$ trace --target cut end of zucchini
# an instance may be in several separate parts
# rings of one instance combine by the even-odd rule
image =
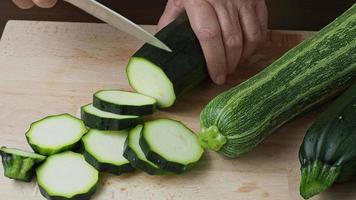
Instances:
[[[48,199],[89,199],[94,192],[98,182],[99,174],[97,170],[85,161],[83,155],[68,151],[62,153],[56,154],[49,157],[47,159],[41,166],[36,169],[37,180],[40,187],[41,193]]]
[[[226,137],[221,134],[216,126],[212,126],[208,128],[205,128],[203,127],[199,135],[199,142],[203,148],[208,149],[214,150],[215,151],[219,151],[222,146],[227,142]]]
[[[46,157],[41,155],[24,151],[18,149],[2,147],[1,149],[0,147],[0,154],[2,158],[2,160],[4,171],[4,175],[9,178],[26,182],[30,182],[32,179],[34,175],[34,169],[36,165],[46,159]]]
[[[34,151],[43,155],[51,155],[65,150],[69,150],[73,148],[79,142],[81,138],[87,131],[83,121],[68,114],[62,114],[60,115],[50,116],[36,122],[32,123],[30,128],[26,134],[28,142]]]
[[[315,161],[312,165],[306,166],[307,167],[302,166],[301,171],[301,177],[300,192],[301,196],[305,199],[308,199],[328,189],[335,181],[339,175],[340,173],[340,167],[331,166],[326,164],[324,164],[319,161]]]
[[[124,144],[126,140],[128,134],[128,130],[118,131],[102,131],[91,129],[82,139],[84,145],[85,153],[84,155],[87,162],[88,162],[98,170],[115,174],[120,174],[129,171],[134,171],[127,159],[123,155]]]
[[[160,108],[165,108],[169,107],[173,105],[176,99],[174,88],[172,83],[165,73],[164,73],[162,69],[151,62],[143,58],[137,57],[132,57],[129,62],[127,69],[127,73],[129,82],[131,86],[138,92],[145,95],[152,97],[156,99]]]
[[[0,152],[3,152],[7,154],[20,156],[23,157],[28,158],[32,158],[36,160],[38,162],[40,162],[46,159],[46,156],[41,155],[39,154],[33,153],[18,149],[14,148],[10,148],[2,147],[0,148]]]

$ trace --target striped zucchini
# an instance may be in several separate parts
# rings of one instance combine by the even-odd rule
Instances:
[[[296,116],[342,91],[355,80],[356,76],[356,4],[317,34],[298,45],[258,74],[241,84],[215,97],[203,110],[200,115],[201,125],[200,142],[202,146],[215,150],[228,157],[237,157],[251,150],[265,139],[272,132]]]

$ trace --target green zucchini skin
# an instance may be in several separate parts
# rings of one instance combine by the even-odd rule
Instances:
[[[156,106],[154,105],[147,105],[139,106],[127,105],[123,106],[104,101],[99,99],[95,96],[93,98],[93,106],[99,109],[104,111],[113,113],[121,115],[135,115],[139,116],[152,114],[155,112],[156,108]]]
[[[151,175],[163,175],[168,173],[156,166],[152,163],[150,163],[146,160],[141,158],[135,150],[135,147],[132,147],[132,145],[130,145],[130,140],[131,142],[135,140],[136,133],[140,135],[143,129],[143,125],[138,125],[138,126],[130,130],[128,137],[126,139],[124,146],[124,151],[123,156],[130,162],[133,167],[140,169],[147,173]]]
[[[122,165],[118,166],[113,164],[108,163],[104,163],[99,161],[88,152],[86,150],[83,154],[83,155],[85,158],[85,160],[99,171],[101,172],[105,172],[117,175],[121,175],[121,174],[135,171],[135,168],[129,163]]]
[[[143,152],[145,153],[147,159],[152,162],[156,164],[158,166],[163,170],[168,172],[172,172],[178,174],[180,174],[188,170],[194,166],[196,164],[184,165],[179,163],[173,162],[166,160],[166,159],[150,149],[150,148],[144,137],[142,137],[142,132],[141,135],[139,143]]]
[[[136,154],[132,148],[128,145],[127,146],[127,142],[125,142],[125,150],[123,155],[131,164],[134,168],[138,168],[151,175],[163,175],[168,173],[159,168],[155,168],[155,167],[146,162],[141,160]]]
[[[8,178],[25,182],[31,182],[32,179],[35,173],[35,167],[39,164],[44,161],[46,157],[44,155],[42,159],[38,158],[27,157],[19,155],[8,153],[2,150],[2,149],[6,147],[2,147],[1,149],[0,147],[0,154],[2,158],[2,162],[4,170],[4,175]]]
[[[289,51],[276,61],[259,73],[241,84],[215,97],[203,110],[200,115],[201,127],[201,132],[199,136],[200,142],[203,147],[212,149],[228,157],[237,157],[253,149],[275,130],[298,115],[321,103],[342,91],[354,81],[356,77],[356,5],[353,5],[350,9],[318,33]]]
[[[180,96],[184,92],[195,86],[208,77],[205,58],[198,40],[190,25],[188,18],[186,14],[182,14],[181,16],[158,32],[155,36],[171,48],[173,52],[169,52],[155,47],[149,44],[144,44],[131,58],[128,65],[129,67],[131,59],[142,58],[156,65],[157,67],[161,68],[173,85],[174,90],[176,97]],[[131,83],[129,84],[134,88]]]
[[[96,96],[97,93],[101,92],[102,91],[98,91],[98,92],[93,95],[93,106],[101,110],[121,115],[134,115],[139,116],[153,114],[156,110],[156,104],[150,104],[137,106],[135,105],[120,105],[109,102],[101,99]]]
[[[143,119],[141,117],[133,118],[122,119],[106,118],[102,117],[86,112],[82,109],[81,110],[81,118],[84,122],[86,126],[92,128],[90,129],[105,130],[122,130],[130,128],[142,123],[143,123]]]
[[[300,193],[305,199],[309,198],[325,190],[331,186],[334,181],[345,181],[355,176],[356,174],[356,82],[347,91],[338,98],[325,110],[308,130],[305,136],[299,152],[299,158],[301,165],[301,178]]]
[[[42,196],[46,198],[48,200],[89,200],[93,196],[96,191],[96,190],[98,183],[96,185],[92,187],[89,191],[84,194],[82,194],[76,195],[71,198],[67,198],[60,196],[53,196],[47,193],[44,188],[42,188],[39,184],[39,189]]]

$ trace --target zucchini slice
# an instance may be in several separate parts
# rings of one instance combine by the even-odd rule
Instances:
[[[157,175],[166,174],[166,172],[158,167],[157,165],[148,160],[147,159],[139,144],[140,137],[142,129],[143,129],[143,125],[139,125],[134,128],[130,130],[128,138],[126,139],[124,151],[124,157],[128,159],[132,165],[134,167],[142,170],[151,175]]]
[[[181,173],[191,168],[199,161],[202,156],[203,152],[196,135],[189,129],[180,122],[169,119],[158,119],[150,122],[146,122],[142,131],[139,142],[142,149],[145,154],[147,159],[159,166],[162,169],[169,172],[177,173]]]
[[[46,198],[50,200],[86,200],[90,198],[94,193],[99,179],[99,174],[97,170],[85,161],[83,155],[69,151],[49,156],[43,164],[36,169],[37,180],[40,190],[41,194]]]
[[[134,169],[129,162],[123,155],[124,144],[128,134],[128,130],[116,131],[103,131],[92,129],[82,138],[85,152],[84,153],[85,160],[100,171],[119,175],[125,172],[129,172],[134,170]]]
[[[164,108],[171,107],[174,103],[177,97],[179,96],[187,90],[195,86],[208,77],[205,59],[199,42],[190,25],[187,15],[183,14],[170,24],[157,33],[156,37],[167,44],[174,52],[168,52],[160,49],[148,44],[146,44],[135,53],[130,60],[126,69],[129,82],[132,88],[133,88],[138,92],[145,95],[150,96],[156,99],[160,108]]]
[[[42,155],[50,155],[67,150],[71,150],[77,147],[78,143],[87,130],[83,121],[68,114],[61,114],[47,117],[31,124],[30,129],[27,131],[26,136],[28,142],[34,151]]]
[[[93,129],[104,130],[121,130],[133,127],[137,125],[138,124],[142,123],[142,118],[138,116],[130,115],[120,115],[107,112],[100,110],[94,107],[93,104],[89,104],[82,107],[81,108],[81,117],[85,124],[89,127]]]
[[[32,179],[34,175],[34,170],[37,164],[38,164],[46,159],[46,157],[38,154],[32,153],[17,149],[11,148],[1,147],[0,150],[0,154],[2,158],[2,162],[4,170],[4,175],[9,178],[26,182],[30,182]]]
[[[118,90],[102,90],[95,93],[93,99],[93,106],[103,111],[109,112],[121,115],[136,115],[140,116],[154,113],[156,106],[157,101],[153,98],[141,94],[130,92]]]

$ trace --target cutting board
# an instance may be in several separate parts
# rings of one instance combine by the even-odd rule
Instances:
[[[30,150],[24,135],[29,127],[30,123],[48,115],[63,113],[77,114],[80,106],[91,102],[92,94],[99,89],[118,88],[131,91],[125,73],[125,67],[129,58],[143,43],[105,24],[67,23],[51,22],[9,21],[0,42],[0,145]],[[298,156],[298,150],[306,131],[322,108],[318,109],[298,118],[279,129],[253,151],[238,159],[229,159],[209,150],[205,153],[201,162],[192,170],[182,175],[158,176],[151,176],[139,171],[133,173],[117,176],[102,174],[99,189],[92,199],[97,200],[131,199],[174,200],[220,200],[249,200],[264,199],[277,200],[300,199],[298,190],[300,178]],[[204,105],[215,96],[252,76],[288,50],[312,34],[307,32],[271,31],[266,43],[257,53],[239,67],[236,73],[232,75],[224,86],[217,86],[208,81],[183,95],[174,107],[156,113],[152,118],[167,117],[182,121],[197,133],[199,129],[199,114]],[[0,200],[38,200],[43,199],[35,182],[29,183],[17,182],[0,176]],[[350,182],[335,185],[328,191],[315,198],[321,200],[341,199],[346,200],[356,199],[356,182]],[[154,31],[154,26],[143,26],[150,31]]]

